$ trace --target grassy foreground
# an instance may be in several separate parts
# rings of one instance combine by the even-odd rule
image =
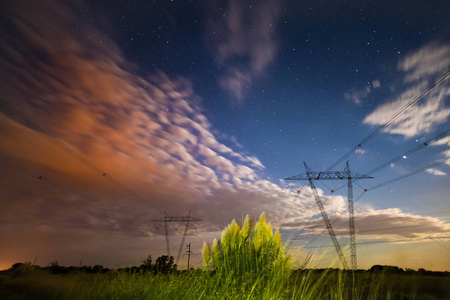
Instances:
[[[450,277],[424,276],[418,274],[389,274],[378,268],[368,271],[351,272],[333,269],[317,270],[312,269],[292,270],[290,260],[281,243],[279,231],[274,231],[263,213],[255,224],[246,216],[241,227],[234,221],[223,230],[220,242],[215,239],[211,246],[205,243],[203,249],[204,266],[199,270],[177,271],[172,264],[174,259],[160,256],[153,265],[150,257],[138,268],[120,270],[106,270],[97,266],[87,269],[95,273],[90,273],[74,267],[66,268],[58,266],[56,262],[46,269],[38,268],[29,263],[17,264],[15,268],[0,273],[0,299],[97,299],[118,299],[257,299],[343,299],[361,300],[372,299],[424,299],[431,300],[450,299]]]
[[[254,280],[250,275],[248,281],[237,282],[234,275],[224,279],[210,272],[201,271],[179,272],[168,274],[135,274],[123,272],[115,272],[92,274],[82,272],[63,274],[53,274],[45,270],[38,270],[16,276],[10,272],[4,271],[0,276],[0,299],[158,299],[431,299],[450,299],[449,288],[450,278],[445,277],[387,274],[358,273],[355,290],[353,289],[351,275],[347,276],[342,271],[330,270],[308,270],[293,272],[287,280],[281,282],[275,278],[261,278]]]

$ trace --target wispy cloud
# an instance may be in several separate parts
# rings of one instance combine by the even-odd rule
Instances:
[[[405,82],[413,82],[422,80],[426,80],[435,75],[439,74],[450,69],[450,45],[448,44],[441,45],[431,44],[427,44],[416,51],[407,55],[404,59],[400,61],[398,66],[400,70],[404,71],[406,73],[404,79]]]
[[[219,80],[220,86],[231,95],[237,103],[241,103],[253,82],[264,75],[268,67],[274,60],[277,51],[276,38],[276,30],[280,12],[281,2],[268,0],[255,2],[229,0],[225,8],[218,5],[213,7],[210,12],[208,30],[208,36],[212,44],[212,52],[217,63],[223,70]]]
[[[375,89],[380,88],[381,85],[379,80],[373,80],[372,82],[368,82],[366,87],[360,89],[354,88],[353,88],[349,90],[344,94],[344,99],[349,100],[358,105],[362,104],[363,100],[369,96],[373,91]]]
[[[408,86],[399,96],[385,104],[383,104],[378,107],[364,119],[363,123],[374,125],[381,125],[391,118],[393,114],[408,103],[416,96],[420,94],[432,81],[436,79],[449,69],[450,63],[450,45],[446,44],[442,45],[433,44],[429,44],[424,46],[416,51],[409,54],[403,59],[398,64],[399,71],[403,72],[403,83]],[[446,100],[450,93],[450,83],[447,82],[432,93],[400,115],[391,125],[387,127],[384,131],[392,134],[398,134],[407,137],[411,137],[432,131],[437,125],[445,123],[448,119],[450,115],[450,109],[446,104]]]
[[[444,176],[448,174],[444,172],[433,168],[430,169],[427,169],[426,171],[431,174],[433,175],[440,176]]]
[[[450,136],[447,136],[431,144],[433,146],[446,146],[447,148],[448,149],[443,151],[443,155],[448,159],[446,162],[446,164],[450,165]],[[442,175],[440,174],[435,174],[438,175]]]

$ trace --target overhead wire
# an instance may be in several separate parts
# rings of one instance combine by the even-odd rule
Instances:
[[[371,191],[375,189],[379,188],[392,183],[403,179],[417,174],[424,171],[437,166],[444,164],[448,161],[450,160],[449,158],[442,160],[416,170],[403,175],[371,187],[367,189],[367,191]]]
[[[412,99],[409,103],[404,106],[392,116],[386,122],[379,126],[376,130],[371,133],[353,148],[337,161],[328,168],[327,171],[332,169],[352,154],[358,149],[375,137],[379,133],[392,123],[395,119],[407,110],[417,103],[447,80],[450,78],[450,74],[447,70],[442,76],[418,95]],[[383,168],[407,154],[411,154],[419,150],[428,145],[429,142],[435,141],[447,135],[448,131],[443,133],[432,139],[428,142],[426,142],[412,149],[405,154],[401,156],[397,157],[390,161],[370,171],[369,175]],[[429,166],[391,180],[371,188],[370,190],[383,186],[416,174],[430,168],[437,166],[446,162],[446,160],[440,162],[434,163]],[[325,230],[320,233],[307,244],[312,243],[315,239],[321,235]],[[338,219],[336,219],[330,224],[332,224]],[[355,202],[362,196],[360,196]]]
[[[32,192],[28,190],[19,187],[13,186],[8,184],[0,183],[0,188],[12,190],[16,191],[32,196],[37,196],[48,200],[52,200],[53,201],[54,199],[45,195],[39,194],[41,193]]]
[[[73,149],[65,143],[37,124],[7,104],[5,103],[0,103],[0,110],[11,118],[14,119],[20,123],[25,125],[32,129],[53,144],[82,163],[89,168],[94,172],[100,175],[104,178],[139,200],[143,201],[144,203],[149,204],[143,198],[132,190],[126,185],[113,176],[109,174],[84,156]],[[150,206],[150,208],[159,213],[162,213],[157,209]]]
[[[51,201],[56,202],[56,199],[47,196],[39,193],[30,191],[19,187],[10,185],[8,184],[0,183],[0,188],[4,189],[5,190],[9,190],[19,192],[23,194],[25,194],[33,198],[37,198],[35,197],[46,199]],[[71,223],[63,222],[58,222],[58,225],[65,225],[70,227],[74,227],[75,226],[79,228],[92,229],[91,227],[84,225],[79,224],[75,225]],[[22,227],[26,228],[27,227],[32,227],[36,225],[34,224],[32,225],[28,224],[28,226],[22,223]],[[50,221],[47,219],[49,218],[45,219],[40,218],[39,220],[42,221]]]
[[[374,200],[364,193],[362,193],[358,198],[358,199],[361,198],[361,195],[365,195],[367,197],[371,200],[378,204],[379,206],[385,209],[387,209],[387,207]],[[439,245],[445,249],[449,251],[450,251],[450,248],[449,248],[444,245],[440,243],[432,237],[429,238],[431,239],[437,243]],[[417,226],[413,225],[410,226],[414,228],[414,229],[422,233],[423,233]],[[400,216],[396,218],[401,218],[401,216]],[[355,201],[356,203],[356,200]]]
[[[399,243],[408,242],[414,241],[414,242],[426,240],[433,239],[432,237],[425,237],[418,240],[413,238],[398,240],[393,241],[389,240],[379,241],[372,241],[360,242],[356,242],[356,245],[371,244],[381,244],[386,243],[395,244]],[[320,245],[316,246],[305,246],[304,248],[330,248],[334,246],[332,245]],[[448,239],[448,237],[437,237],[437,239]]]
[[[74,191],[70,189],[63,185],[56,182],[49,177],[41,174],[29,169],[9,161],[1,160],[0,158],[0,164],[16,171],[26,175],[38,181],[46,184],[56,188],[78,196],[86,200],[93,201],[94,198],[78,191]],[[11,186],[11,189],[19,190],[23,193],[27,194],[31,194],[33,193],[42,197],[45,197],[53,201],[58,202],[57,200],[35,192],[28,191],[23,189],[15,188]],[[117,209],[107,203],[96,201],[95,204],[100,205],[108,209]],[[126,214],[127,216],[135,218],[135,216],[125,212],[122,210],[121,212]],[[81,205],[77,205],[79,209],[82,208]],[[71,203],[72,206],[75,203]]]
[[[78,192],[75,192],[71,190],[63,185],[55,182],[47,177],[33,171],[17,164],[11,163],[13,162],[8,162],[4,160],[0,160],[0,165],[2,165],[14,170],[17,172],[19,172],[39,181],[54,187],[71,193],[75,193],[81,197],[86,198],[84,199],[92,200],[83,195]]]
[[[428,140],[401,154],[382,164],[374,168],[367,172],[364,172],[365,175],[370,175],[377,172],[406,157],[420,150],[421,150],[435,142],[440,140],[450,134],[450,130],[447,130]],[[331,191],[335,192],[341,189],[347,185],[341,185]]]
[[[367,191],[375,189],[386,185],[397,181],[419,173],[431,168],[441,165],[448,161],[449,159],[444,159],[444,160],[434,163],[409,173],[396,178],[392,179],[368,189],[362,189],[365,191],[359,195],[354,201],[355,204],[363,195],[364,195],[376,203],[381,207],[386,209],[386,207],[369,197],[365,194]],[[302,249],[313,242],[320,236],[325,232],[325,228],[324,230],[315,236],[311,241],[307,243],[307,245],[302,247]],[[431,236],[430,238],[436,242],[445,249],[450,251],[450,249],[434,240]],[[342,217],[338,217],[332,221],[331,224],[333,225],[337,220],[341,218]],[[417,230],[421,232],[415,225],[411,225],[410,227],[412,227]],[[297,235],[298,237],[304,230],[304,229]],[[309,221],[308,224],[309,226]]]
[[[364,174],[369,175],[379,171],[380,170],[406,157],[420,150],[421,150],[434,142],[435,142],[447,136],[450,132],[450,130],[446,130],[446,131],[430,139],[411,149],[382,164],[371,170],[367,172]]]
[[[437,88],[450,78],[450,72],[446,71],[445,73],[432,84],[427,87],[426,89],[416,96],[404,106],[395,113],[385,122],[379,126],[343,156],[330,166],[327,170],[328,171],[332,169],[343,161],[351,155],[358,149],[359,149],[375,137],[379,133],[387,127],[396,119],[403,113],[423,99],[426,96]]]
[[[304,246],[300,249],[309,248],[308,246],[312,243],[324,233],[325,233],[326,229],[324,229],[319,233],[317,234]],[[377,201],[373,199],[366,194],[363,193],[354,202],[355,203],[360,199],[362,195],[364,195],[384,209],[388,209],[386,207]],[[450,251],[450,248],[448,248],[440,243],[432,237],[429,238],[445,249],[449,251]],[[333,226],[338,220],[344,218],[340,216],[338,216],[332,221],[330,222]],[[417,226],[418,225],[409,225],[405,227],[411,227],[420,232],[423,233]],[[445,211],[447,212],[437,212],[427,213],[430,214],[437,214],[446,213],[450,211]],[[381,222],[386,220],[390,220],[392,218],[384,218],[386,219],[381,219],[377,220],[377,222]],[[394,219],[398,219],[402,217],[400,216],[401,217],[397,217]],[[345,234],[343,234],[336,234],[341,236]],[[330,247],[332,246],[328,246],[326,247]]]
[[[289,248],[291,247],[292,243],[298,235],[300,235],[304,230],[305,229],[298,230],[297,228],[297,232],[294,231],[286,241],[284,246],[288,249]],[[294,200],[297,200],[299,195],[301,191],[305,186],[304,184],[299,190],[294,189],[292,185],[288,185],[291,189],[296,191],[296,195]],[[283,219],[286,219],[289,213],[286,213]],[[293,203],[290,207],[291,210],[294,206],[294,204]],[[312,215],[308,223],[312,220]]]

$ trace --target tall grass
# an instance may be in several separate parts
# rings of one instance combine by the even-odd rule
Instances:
[[[253,225],[248,215],[245,218],[241,228],[234,219],[222,232],[221,240],[214,240],[211,247],[206,243],[204,243],[202,253],[206,270],[213,270],[216,278],[230,287],[238,286],[244,291],[248,291],[250,294],[255,293],[257,288],[261,287],[273,294],[281,292],[282,282],[286,282],[290,275],[290,271],[289,258],[286,254],[281,242],[281,237],[278,229],[274,235],[272,225],[267,220],[265,213],[262,213],[258,221]]]
[[[383,274],[357,273],[355,279],[350,272],[333,269],[320,270],[308,269],[292,270],[290,259],[282,245],[279,232],[273,230],[264,213],[254,225],[247,216],[240,227],[234,220],[222,232],[221,240],[214,240],[212,245],[204,244],[203,253],[204,265],[202,269],[187,271],[154,274],[150,272],[137,273],[112,271],[101,274],[89,274],[82,272],[56,275],[42,270],[35,270],[25,263],[21,272],[0,281],[0,296],[3,290],[14,291],[18,290],[29,296],[23,299],[88,299],[104,300],[140,299],[259,299],[263,300],[276,299],[337,299],[341,300],[352,299],[416,299],[417,290],[409,277],[390,276]]]
[[[0,282],[0,295],[2,295],[2,289],[6,288],[27,296],[22,298],[17,297],[11,299],[45,299],[72,300],[79,299],[94,300],[151,299],[171,300],[184,299],[257,299],[265,300],[274,299],[300,299],[304,300],[315,299],[359,299],[363,300],[388,299],[446,299],[444,286],[449,280],[445,278],[440,278],[435,281],[427,282],[427,289],[433,286],[442,290],[437,292],[435,297],[422,294],[423,285],[419,288],[420,281],[408,276],[366,273],[357,275],[356,295],[352,296],[352,283],[351,274],[344,271],[331,269],[318,271],[313,269],[292,272],[289,278],[280,279],[275,277],[266,278],[249,275],[239,284],[233,275],[220,277],[211,272],[202,270],[168,274],[156,274],[148,273],[144,274],[120,272],[116,274],[89,274],[85,273],[71,274],[54,274],[41,270],[23,274]]]

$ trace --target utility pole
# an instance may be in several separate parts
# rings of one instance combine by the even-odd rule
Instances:
[[[191,243],[188,243],[187,248],[188,250],[186,252],[188,255],[187,270],[190,270],[190,254],[192,253],[191,248]]]

